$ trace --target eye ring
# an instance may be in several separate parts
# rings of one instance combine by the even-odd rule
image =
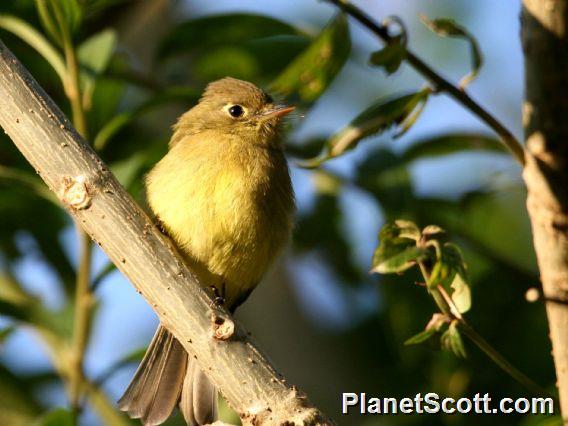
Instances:
[[[243,107],[240,105],[236,104],[229,107],[227,110],[229,114],[230,115],[234,118],[238,118],[244,115],[245,111]]]

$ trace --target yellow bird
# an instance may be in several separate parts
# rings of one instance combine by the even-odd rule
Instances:
[[[287,164],[280,141],[280,124],[282,118],[295,108],[275,104],[270,96],[251,83],[227,77],[209,84],[198,104],[181,116],[175,126],[167,155],[151,170],[146,179],[147,199],[153,212],[204,285],[215,287],[229,310],[234,311],[249,295],[289,238],[295,209],[294,197]],[[140,418],[145,425],[156,425],[164,422],[178,404],[188,425],[202,425],[214,422],[217,417],[217,390],[170,332],[160,325],[131,383],[119,402],[119,408],[134,418]]]

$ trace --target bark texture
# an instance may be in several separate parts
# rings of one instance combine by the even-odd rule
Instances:
[[[244,329],[234,321],[226,311],[213,306],[211,296],[204,290],[173,248],[121,186],[99,157],[81,138],[59,109],[0,40],[0,124],[52,191],[56,193],[63,205],[131,282],[154,309],[163,325],[172,332],[219,389],[232,407],[240,413],[244,424],[328,425],[333,424],[294,387],[288,384],[253,343]]]
[[[564,422],[568,424],[568,0],[524,0],[522,16],[522,39],[525,56],[526,84],[526,100],[523,110],[526,144],[526,166],[523,174],[528,190],[527,206],[532,224],[533,235],[546,304],[562,414]]]

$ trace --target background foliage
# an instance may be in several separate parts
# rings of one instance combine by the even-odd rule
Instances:
[[[380,225],[401,218],[416,222],[421,227],[435,223],[448,231],[448,238],[462,248],[472,288],[472,306],[467,315],[469,322],[520,369],[551,390],[554,378],[543,306],[525,302],[524,292],[538,283],[519,171],[492,135],[454,111],[404,66],[404,52],[397,46],[385,50],[353,23],[323,3],[294,2],[295,11],[281,4],[254,14],[223,1],[217,8],[200,1],[68,0],[63,12],[65,25],[77,48],[89,139],[131,194],[143,203],[142,175],[164,154],[174,118],[195,103],[206,82],[228,75],[249,80],[280,94],[301,107],[300,116],[288,123],[286,146],[293,165],[293,175],[300,208],[292,248],[239,314],[287,377],[307,392],[315,403],[342,424],[473,424],[480,420],[470,416],[365,418],[355,415],[340,418],[340,394],[345,391],[400,397],[431,391],[454,397],[489,392],[494,398],[530,395],[466,340],[467,359],[458,358],[432,341],[420,346],[404,346],[405,340],[421,331],[437,308],[417,282],[424,280],[415,271],[402,275],[369,275]],[[72,339],[73,298],[77,258],[73,225],[6,136],[0,135],[0,425],[66,424],[65,368]],[[92,282],[96,298],[86,362],[87,394],[81,424],[129,424],[111,405],[123,390],[152,333],[156,319],[130,286],[95,250]],[[407,14],[408,35],[399,28],[399,44],[413,44],[418,33],[417,50],[429,43],[423,55],[457,80],[465,74],[474,94],[481,60],[481,52],[494,46],[473,42],[472,35],[483,31],[479,15],[467,2],[439,2],[418,9],[392,1],[391,10]],[[48,27],[32,0],[0,3],[0,35],[64,111],[72,114],[61,77],[63,70],[59,30]],[[467,43],[428,36],[417,15],[417,10],[431,17],[446,16],[469,26],[457,29],[445,21],[427,21],[428,25],[466,39]],[[489,98],[518,131],[519,99]],[[537,424],[542,418],[484,417],[484,424]],[[487,61],[489,80],[497,62],[520,52],[491,52]],[[382,18],[387,12],[361,3]],[[517,32],[498,35],[516,40]],[[479,7],[492,8],[494,3],[481,2]],[[282,8],[286,19],[276,18]],[[236,421],[226,409],[224,417]],[[178,417],[168,424],[181,424]]]

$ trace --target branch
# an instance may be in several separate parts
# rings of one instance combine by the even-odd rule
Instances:
[[[511,152],[517,161],[524,167],[525,161],[524,148],[511,132],[492,115],[474,100],[462,89],[454,85],[435,71],[420,58],[410,50],[406,49],[405,59],[417,72],[421,74],[432,83],[437,91],[445,92],[455,99],[459,103],[468,109],[497,133],[503,143]],[[389,34],[387,27],[376,23],[371,17],[356,6],[350,3],[346,0],[325,0],[335,5],[344,12],[351,16],[372,32],[387,44],[391,42],[392,38]]]
[[[429,293],[433,298],[441,313],[456,321],[460,330],[499,367],[506,373],[535,395],[539,396],[550,395],[547,391],[518,369],[512,364],[496,349],[487,342],[472,326],[467,323],[441,285],[429,290]],[[423,262],[418,262],[419,267],[425,281],[429,282],[431,273]]]
[[[568,0],[551,0],[544,8],[542,0],[523,0],[522,41],[525,57],[525,86],[526,100],[523,109],[527,151],[527,163],[523,175],[528,191],[527,206],[532,225],[533,237],[545,300],[560,398],[560,406],[564,424],[568,424],[568,131],[568,104],[567,100],[568,76]]]
[[[219,389],[232,407],[239,412],[244,424],[328,425],[333,423],[294,387],[288,384],[251,340],[242,326],[235,324],[226,310],[213,306],[211,298],[167,240],[121,186],[103,162],[81,138],[59,109],[0,40],[0,125],[75,219],[100,246],[155,310],[162,324],[172,332],[188,352],[194,356],[202,369]],[[225,325],[235,325],[234,333],[216,339],[212,334],[221,323]]]

